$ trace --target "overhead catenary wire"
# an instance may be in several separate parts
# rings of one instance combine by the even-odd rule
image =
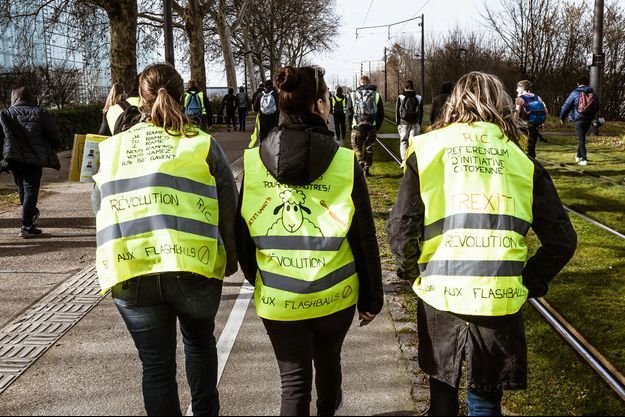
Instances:
[[[373,5],[375,0],[371,0],[370,4],[364,19],[362,24],[360,25],[363,26],[365,24],[368,18]]]
[[[408,19],[408,20],[404,22],[399,22],[405,24],[395,32],[393,34],[394,37],[395,35],[403,30],[409,22],[417,18],[420,14],[427,6],[432,0],[427,0],[425,4],[420,8],[418,10],[415,14],[412,19]]]

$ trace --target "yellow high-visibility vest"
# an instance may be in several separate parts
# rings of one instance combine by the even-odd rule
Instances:
[[[347,238],[355,210],[351,197],[354,179],[354,154],[351,150],[339,149],[327,171],[318,180],[307,186],[290,186],[277,183],[269,173],[261,161],[260,150],[256,148],[245,152],[242,214],[257,248],[256,253],[259,269],[256,280],[255,297],[257,313],[262,318],[279,321],[296,321],[327,316],[355,305],[358,301],[359,283],[353,253]]]
[[[337,102],[338,103],[341,103],[343,111],[344,112],[345,112],[347,101],[347,97],[345,96],[344,95],[343,99],[339,99],[338,96],[333,96],[332,99],[332,108],[333,112],[335,111]]]
[[[100,144],[100,172],[93,177],[101,194],[101,202],[97,216],[97,271],[103,291],[134,277],[166,272],[192,272],[205,277],[222,280],[225,276],[226,254],[219,232],[219,215],[216,183],[207,163],[212,137],[203,132],[192,138],[170,136],[162,128],[146,123],[140,123],[125,132],[110,138]]]
[[[118,104],[110,107],[106,114],[107,123],[109,128],[112,136],[114,134],[115,126],[119,117],[125,112],[121,105]],[[139,97],[128,97],[126,100],[127,103],[140,109],[141,103]]]
[[[254,131],[251,136],[251,140],[249,145],[248,148],[251,149],[255,147],[260,145],[259,141],[258,140],[260,133],[260,113],[259,113],[256,118],[255,127]]]
[[[423,301],[439,310],[467,315],[488,316],[501,316],[517,313],[526,301],[528,292],[523,284],[522,273],[529,253],[525,238],[533,221],[533,188],[534,164],[517,145],[506,138],[498,126],[488,123],[457,124],[411,139],[407,160],[413,153],[416,157],[420,180],[421,196],[426,207],[424,237],[419,261],[420,277],[415,281],[414,290]]]

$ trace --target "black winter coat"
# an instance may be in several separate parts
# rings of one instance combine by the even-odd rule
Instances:
[[[61,166],[57,154],[61,147],[60,131],[58,125],[52,116],[45,110],[35,106],[28,106],[19,101],[11,107],[0,112],[0,143],[2,147],[2,156],[7,162],[21,165],[60,170]]]
[[[270,133],[260,146],[261,159],[269,172],[279,183],[290,185],[306,185],[312,183],[326,172],[339,147],[334,138],[334,133],[328,130],[326,124],[319,116],[309,115],[293,118],[281,114],[282,123]],[[347,237],[354,255],[360,287],[358,311],[378,314],[382,310],[384,299],[380,256],[372,210],[365,178],[361,167],[355,158],[354,188],[351,195],[355,206],[355,213]],[[256,247],[252,239],[246,222],[239,214],[237,222],[237,239],[239,262],[247,280],[254,284],[258,269],[256,257]],[[244,190],[241,188],[238,213],[241,213]]]

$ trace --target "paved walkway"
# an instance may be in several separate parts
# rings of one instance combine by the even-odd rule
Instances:
[[[0,396],[0,415],[144,415],[140,383],[141,370],[135,347],[111,299],[108,295],[5,391]],[[46,172],[41,225],[47,234],[44,238],[26,241],[17,238],[19,210],[14,207],[0,211],[0,333],[10,327],[25,310],[69,280],[75,273],[93,264],[95,249],[95,227],[89,199],[91,185],[63,182],[67,171],[58,174]],[[347,339],[344,352],[345,400],[344,415],[413,414],[414,405],[410,396],[411,386],[400,356],[390,315],[385,310],[371,326],[361,329],[355,325]],[[243,310],[244,319],[225,368],[220,386],[223,415],[274,415],[278,413],[280,390],[277,364],[262,324],[255,314],[252,302],[247,310]],[[222,303],[218,317],[216,335],[223,342],[227,335],[221,335],[227,322],[229,330],[236,315],[235,303],[240,297],[243,279],[240,273],[225,280]],[[249,131],[215,134],[232,162],[236,161],[249,141]],[[179,347],[179,381],[181,401],[185,410],[190,402],[190,395],[185,381],[182,351]],[[10,178],[4,175],[0,180],[0,187],[10,186]],[[64,166],[68,166],[69,156],[63,155]]]

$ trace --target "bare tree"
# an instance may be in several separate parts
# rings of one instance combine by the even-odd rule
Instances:
[[[79,88],[81,84],[82,72],[63,63],[49,68],[44,67],[42,77],[45,82],[44,96],[48,102],[52,103],[58,108],[62,108],[76,101]]]

